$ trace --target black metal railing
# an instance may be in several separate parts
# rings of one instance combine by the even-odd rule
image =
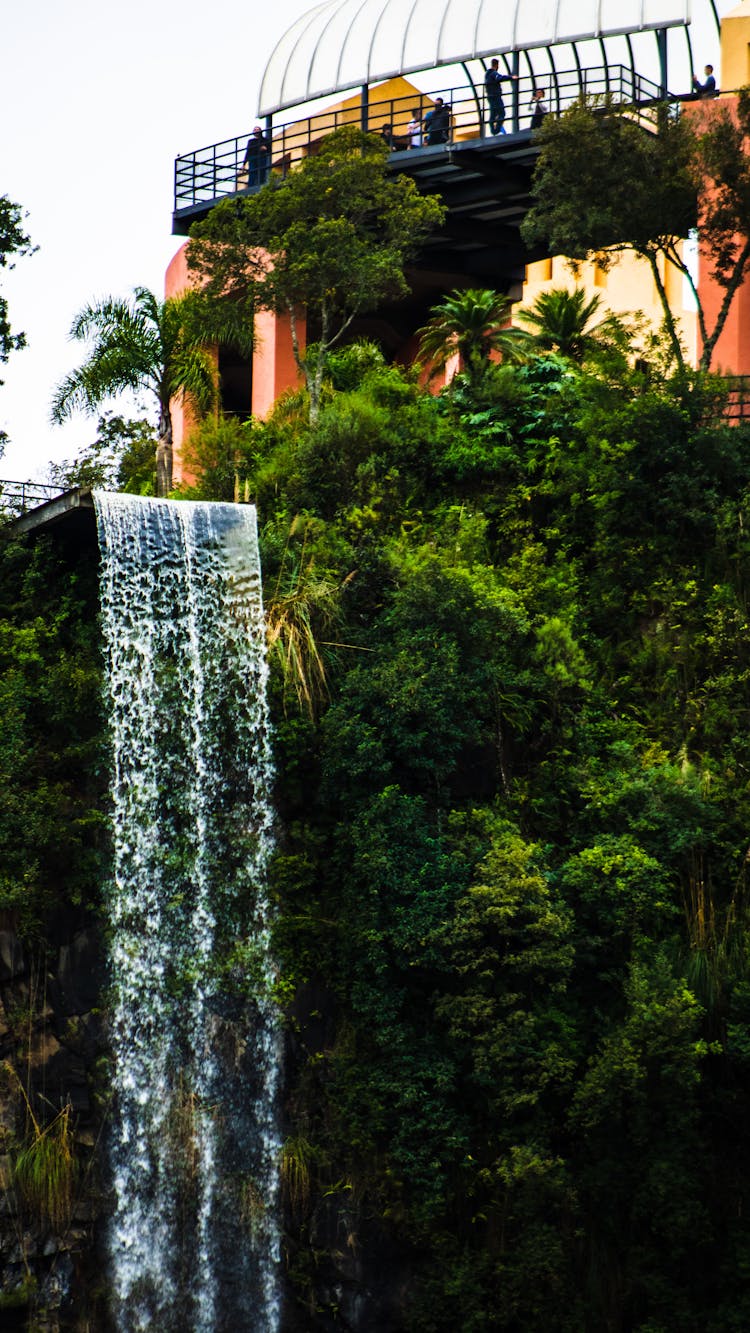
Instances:
[[[423,142],[415,149],[408,128],[415,108],[421,123],[440,97],[451,112],[447,134],[442,146],[490,136],[490,114],[484,90],[463,85],[426,94],[420,93],[374,102],[349,100],[348,104],[274,127],[264,135],[265,149],[247,159],[248,133],[176,158],[175,169],[175,214],[205,206],[232,195],[254,193],[271,175],[283,177],[292,166],[315,153],[325,136],[344,125],[356,125],[384,135],[392,152],[429,150],[432,145]],[[611,98],[616,104],[633,107],[645,113],[666,95],[655,83],[636,74],[627,66],[615,65],[559,72],[534,81],[529,75],[501,85],[506,112],[504,130],[510,134],[530,130],[533,116],[532,93],[540,88],[547,111],[556,116],[582,96]]]
[[[64,493],[59,486],[41,483],[0,479],[0,522],[13,520],[32,509]]]

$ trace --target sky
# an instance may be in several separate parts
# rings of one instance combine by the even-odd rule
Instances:
[[[2,31],[0,39],[0,191],[25,209],[26,229],[39,250],[32,256],[18,259],[12,271],[0,270],[0,290],[7,297],[12,331],[26,333],[28,346],[0,367],[0,427],[11,437],[0,463],[0,478],[45,480],[47,461],[69,458],[96,438],[96,419],[78,414],[63,427],[49,424],[49,405],[55,387],[67,372],[82,362],[83,347],[67,338],[73,316],[85,303],[106,295],[128,297],[136,286],[147,286],[162,296],[166,267],[183,240],[171,234],[173,167],[177,155],[249,131],[257,119],[257,97],[264,66],[278,38],[315,0],[281,0],[269,7],[236,0],[33,0],[0,0]]]

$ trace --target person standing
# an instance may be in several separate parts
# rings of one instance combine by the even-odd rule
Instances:
[[[421,147],[423,138],[422,131],[422,123],[420,113],[420,108],[416,107],[412,109],[411,118],[407,126],[408,148],[413,149]]]
[[[260,125],[256,125],[248,141],[242,166],[247,168],[248,177],[247,182],[247,187],[253,187],[265,184],[268,174],[270,162],[270,148]]]
[[[704,69],[705,81],[702,85],[695,76],[692,80],[692,86],[694,91],[702,98],[712,98],[717,95],[716,82],[711,64],[707,64]]]
[[[489,128],[492,135],[505,133],[504,124],[506,114],[501,85],[505,81],[518,82],[518,75],[499,74],[499,62],[497,58],[492,58],[490,68],[486,71],[484,81],[487,99]]]
[[[529,111],[531,115],[531,121],[530,128],[533,130],[538,129],[544,118],[548,113],[549,108],[543,100],[544,94],[542,89],[534,89],[529,106]]]
[[[437,97],[433,107],[425,116],[424,120],[425,140],[428,145],[444,144],[448,141],[450,133],[451,111],[449,106],[445,105],[442,97]]]

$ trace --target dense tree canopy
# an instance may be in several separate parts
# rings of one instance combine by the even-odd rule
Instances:
[[[156,454],[156,492],[164,497],[172,490],[172,402],[181,394],[199,414],[208,410],[216,401],[216,368],[210,345],[218,341],[247,351],[252,343],[252,329],[237,303],[208,301],[195,290],[161,301],[146,288],[136,288],[131,302],[109,297],[85,307],[76,315],[71,328],[71,338],[90,345],[87,359],[61,382],[54,395],[51,413],[53,421],[61,422],[78,409],[90,412],[99,409],[107,399],[125,390],[146,391],[155,399],[159,412]]]
[[[33,248],[29,238],[24,229],[23,213],[20,207],[5,195],[0,197],[0,268],[13,267],[14,257],[31,254]],[[6,362],[10,352],[25,345],[24,334],[12,334],[9,321],[7,301],[4,297],[0,297],[0,361]]]
[[[273,870],[279,914],[275,931],[290,1029],[287,1156],[292,1180],[284,1248],[304,1330],[346,1328],[365,1309],[373,1327],[422,1333],[496,1329],[511,1333],[721,1333],[746,1326],[750,1314],[742,1274],[750,1252],[743,1183],[749,1166],[747,831],[750,826],[747,603],[750,586],[748,431],[723,423],[719,390],[711,380],[664,379],[658,362],[606,376],[553,353],[457,379],[444,397],[426,395],[410,376],[357,347],[339,352],[313,425],[292,401],[235,439],[234,468],[260,507],[267,599],[298,592],[325,678],[313,709],[287,679],[298,668],[288,652],[273,656],[283,837]],[[336,1241],[344,1228],[357,1242],[351,1262]]]
[[[667,375],[662,358],[616,373],[563,354],[557,349],[459,377],[438,397],[367,344],[327,350],[313,419],[301,394],[285,398],[265,422],[211,423],[195,441],[193,498],[253,498],[259,509],[270,648],[280,832],[271,875],[277,998],[287,1027],[283,1153],[285,1318],[291,1333],[369,1326],[387,1333],[739,1333],[750,1323],[747,1179],[750,1174],[750,924],[747,889],[750,812],[750,428],[724,420],[721,386],[708,375]],[[0,579],[5,590],[0,835],[6,858],[0,904],[36,939],[52,902],[93,903],[107,843],[101,813],[101,727],[90,562],[41,542],[34,555],[3,542]],[[249,983],[240,957],[215,959],[239,987]],[[19,821],[29,822],[25,848],[18,850]]]
[[[676,268],[692,288],[697,302],[701,339],[701,367],[708,370],[733,298],[750,265],[750,157],[747,150],[750,127],[750,90],[740,91],[736,111],[714,102],[701,102],[678,117],[672,107],[662,106],[639,118],[614,105],[578,101],[559,118],[547,117],[539,133],[541,149],[533,181],[534,204],[521,229],[528,243],[544,242],[551,252],[579,260],[594,255],[605,265],[618,253],[630,248],[647,260],[659,295],[677,363],[683,360],[678,331],[668,302],[663,270],[664,263]],[[709,328],[689,264],[682,253],[681,241],[696,227],[709,269],[725,295],[713,327]]]
[[[103,414],[99,419],[96,438],[87,446],[83,447],[74,458],[50,462],[48,469],[48,481],[63,491],[76,487],[99,487],[104,489],[142,494],[153,494],[155,489],[156,442],[152,425],[146,418],[127,419],[110,411]]]
[[[6,194],[0,197],[0,268],[12,267],[16,256],[30,255],[34,248],[24,228],[24,218],[20,206],[9,199]],[[0,294],[0,363],[7,362],[10,352],[25,347],[25,335],[21,333],[14,333],[11,327],[7,299]],[[0,452],[7,437],[4,432],[0,432]]]
[[[309,394],[311,420],[317,416],[326,357],[359,313],[373,309],[384,300],[406,294],[405,263],[415,254],[428,231],[442,221],[443,207],[436,198],[421,197],[410,177],[387,175],[388,147],[380,135],[364,135],[354,127],[345,127],[324,138],[317,151],[279,181],[273,179],[253,197],[220,203],[203,222],[194,225],[187,260],[213,292],[222,294],[249,290],[258,309],[270,309],[289,319],[296,358]],[[303,354],[297,339],[297,314],[304,306],[316,343]]]

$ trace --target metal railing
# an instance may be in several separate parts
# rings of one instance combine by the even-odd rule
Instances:
[[[248,161],[246,154],[249,135],[245,134],[176,158],[174,187],[175,213],[208,205],[236,194],[254,194],[271,176],[284,177],[291,167],[315,153],[326,136],[344,125],[360,126],[384,135],[392,152],[427,152],[432,145],[411,146],[408,126],[415,108],[421,123],[440,97],[450,112],[449,129],[441,146],[490,136],[490,112],[484,90],[463,86],[368,103],[351,99],[348,104],[274,127],[264,135],[265,149]],[[533,116],[532,93],[540,88],[548,113],[558,115],[580,97],[599,98],[608,97],[616,104],[645,109],[666,96],[656,84],[621,65],[562,71],[533,81],[530,75],[501,85],[506,114],[504,131],[514,133],[530,130]]]
[[[64,493],[59,486],[34,482],[0,479],[0,522],[13,520],[32,509]]]
[[[725,420],[736,423],[750,420],[750,375],[726,375],[722,377],[728,394],[722,405],[723,409],[721,414]]]

